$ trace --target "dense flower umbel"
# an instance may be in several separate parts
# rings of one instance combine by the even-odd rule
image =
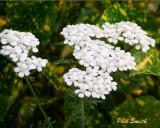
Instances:
[[[38,58],[34,56],[30,57],[32,58],[28,57],[27,58],[25,61],[20,61],[17,63],[17,67],[15,68],[15,72],[17,72],[20,78],[21,77],[22,77],[30,75],[30,71],[36,69],[40,72],[42,71],[42,67],[45,67],[48,61],[45,59]]]
[[[141,27],[134,23],[128,22],[121,22],[119,23],[113,24],[111,25],[110,23],[106,23],[103,25],[102,26],[104,30],[104,37],[108,39],[108,41],[114,43],[115,45],[118,41],[122,41],[132,46],[136,46],[134,47],[138,50],[140,50],[140,48],[143,52],[147,52],[145,51],[149,50],[150,46],[155,46],[155,40],[151,38],[146,35],[147,34],[143,29],[142,31]]]
[[[105,94],[109,94],[110,91],[115,90],[117,89],[116,85],[118,84],[116,82],[112,82],[113,78],[109,75],[109,73],[101,71],[101,70],[96,69],[92,69],[92,68],[85,71],[82,71],[76,68],[71,68],[68,73],[64,74],[64,78],[67,85],[71,86],[72,84],[77,88],[75,91],[76,95],[77,93],[79,97],[83,98],[84,96],[96,98],[100,98],[105,99]],[[94,71],[89,71],[92,70]]]
[[[117,41],[122,41],[129,44],[129,45],[134,46],[138,50],[142,49],[143,52],[147,52],[145,51],[149,50],[150,46],[155,46],[155,40],[151,38],[146,35],[147,33],[141,29],[141,27],[134,23],[130,22],[123,22],[125,21],[114,24],[106,23],[103,25],[102,26],[103,29],[101,29],[93,25],[86,24],[70,25],[66,26],[61,33],[63,36],[64,34],[65,39],[64,43],[66,44],[73,45],[84,45],[85,41],[88,41],[92,39],[90,37],[102,38],[103,37],[107,39],[109,43],[110,42],[116,44],[119,42]]]
[[[84,96],[96,98],[100,98],[105,99],[105,94],[109,94],[109,92],[113,90],[115,91],[118,88],[116,87],[117,83],[116,82],[112,82],[113,78],[109,74],[118,70],[123,71],[134,69],[136,68],[135,58],[128,52],[126,52],[118,47],[114,47],[110,44],[106,44],[104,41],[98,40],[101,38],[107,38],[108,42],[116,44],[120,41],[127,43],[132,46],[135,46],[136,49],[142,49],[143,52],[146,52],[150,46],[155,46],[155,40],[147,36],[145,31],[142,30],[137,24],[129,22],[121,22],[114,24],[106,23],[102,25],[102,29],[96,26],[88,24],[69,25],[65,27],[61,33],[65,38],[64,44],[67,44],[74,47],[73,54],[77,60],[78,59],[80,64],[86,67],[86,71],[82,71],[76,68],[70,69],[68,73],[64,74],[64,79],[68,86],[74,85],[76,88],[75,92],[79,97],[83,98]],[[96,37],[98,39],[92,39]]]
[[[134,69],[136,65],[136,64],[134,61],[134,56],[133,58],[129,52],[126,53],[123,49],[122,51],[119,47],[114,48],[114,47],[108,44],[105,44],[105,42],[98,40],[93,40],[88,42],[87,42],[85,46],[83,47],[79,47],[77,50],[76,46],[73,52],[73,56],[74,55],[76,59],[78,59],[80,64],[86,67],[95,67],[95,66],[104,71],[109,73],[117,71],[118,69],[121,71],[129,69]]]
[[[38,58],[34,56],[30,57],[28,55],[30,51],[34,52],[38,52],[37,46],[39,45],[39,41],[32,33],[28,32],[20,32],[12,30],[7,29],[0,33],[0,41],[2,44],[2,49],[0,50],[0,54],[5,55],[3,56],[7,56],[14,62],[16,62],[17,66],[15,69],[15,72],[17,72],[20,78],[21,77],[22,77],[30,75],[30,71],[33,69],[37,69],[38,71],[42,71],[42,67],[45,67],[47,63],[47,60],[45,59]]]

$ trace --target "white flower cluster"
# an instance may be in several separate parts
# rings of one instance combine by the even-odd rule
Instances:
[[[129,69],[130,70],[135,68],[136,64],[134,61],[135,58],[131,56],[131,55],[128,51],[127,53],[123,50],[122,50],[118,47],[114,48],[114,47],[108,44],[104,44],[106,43],[104,41],[96,40],[92,40],[88,42],[85,43],[87,44],[83,47],[75,46],[75,48],[73,52],[73,56],[74,55],[76,59],[78,59],[80,64],[86,67],[97,67],[104,72],[109,72],[107,73],[115,72],[119,69],[121,71],[125,71]],[[76,48],[79,47],[78,49]]]
[[[134,23],[128,22],[119,22],[121,23],[112,24],[106,23],[102,26],[103,30],[93,25],[86,24],[70,25],[64,28],[61,33],[65,38],[64,44],[67,44],[74,47],[73,56],[78,59],[80,64],[87,68],[84,72],[76,68],[70,69],[68,73],[64,74],[64,79],[68,86],[74,85],[76,88],[75,92],[79,97],[83,98],[84,96],[96,98],[100,98],[105,99],[105,95],[110,93],[109,92],[113,90],[115,91],[118,88],[116,87],[117,83],[116,82],[112,82],[113,78],[109,74],[118,70],[123,71],[134,69],[136,68],[135,58],[131,56],[131,53],[123,51],[118,47],[114,47],[96,38],[106,38],[108,41],[116,44],[119,41],[123,41],[128,44],[132,46],[133,44],[138,49],[142,48],[142,51],[147,51],[150,45],[153,46],[155,45],[155,41],[146,35],[146,33],[138,26]]]
[[[68,73],[64,75],[65,83],[66,81],[67,85],[71,86],[72,84],[76,87],[78,87],[78,89],[76,89],[75,93],[78,94],[79,97],[83,98],[84,96],[96,98],[100,98],[105,99],[105,95],[108,94],[109,94],[110,91],[115,90],[117,89],[116,85],[118,84],[116,82],[112,82],[113,78],[106,72],[105,73],[100,70],[96,72],[97,71],[90,72],[89,70],[83,71],[80,70],[76,68],[71,68]]]
[[[38,52],[37,46],[39,45],[39,41],[32,33],[28,32],[20,32],[12,30],[6,29],[0,33],[0,42],[2,43],[2,47],[0,51],[0,55],[1,54],[5,56],[8,56],[12,61],[17,63],[17,67],[15,68],[15,72],[17,72],[20,78],[21,77],[27,76],[29,75],[31,70],[33,69],[37,69],[38,71],[42,71],[42,67],[45,67],[47,63],[47,61],[46,59],[36,58],[35,56],[29,57],[29,52],[31,51],[35,53]]]
[[[119,42],[117,41],[122,41],[132,46],[136,46],[134,47],[138,50],[140,50],[140,48],[143,52],[147,52],[145,51],[149,50],[150,46],[154,47],[155,45],[155,40],[147,36],[147,34],[143,29],[142,31],[141,27],[134,23],[130,22],[123,22],[125,21],[117,23],[116,24],[112,24],[108,23],[108,22],[103,25],[102,26],[103,30],[104,28],[104,37],[108,39],[108,41],[113,43],[116,44]]]
[[[123,21],[115,24],[111,24],[107,22],[103,25],[102,26],[103,30],[98,27],[93,25],[87,24],[69,25],[62,30],[64,31],[60,32],[64,35],[65,39],[64,44],[74,45],[77,44],[84,45],[84,42],[82,41],[87,41],[91,39],[90,37],[103,38],[103,37],[105,38],[111,43],[117,44],[119,42],[117,41],[122,41],[132,46],[136,46],[134,47],[138,50],[142,49],[141,50],[144,52],[148,51],[151,45],[153,48],[155,45],[155,40],[147,36],[147,34],[143,29],[142,31],[141,27],[134,23],[130,22],[125,22]]]

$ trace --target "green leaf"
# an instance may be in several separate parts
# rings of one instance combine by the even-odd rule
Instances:
[[[80,112],[81,108],[80,103],[80,99],[75,95],[73,91],[68,91],[66,95],[65,95],[64,110],[66,122],[64,126],[64,128],[67,128],[74,127],[74,124],[75,126],[77,122],[77,126],[82,126],[80,125],[81,123],[80,124],[81,116],[81,110]],[[72,127],[71,125],[72,123]]]
[[[98,25],[100,25],[100,26],[106,22],[115,23],[122,21],[128,21],[137,23],[139,25],[144,28],[151,30],[153,30],[153,33],[156,29],[157,31],[157,25],[159,25],[155,23],[153,24],[154,20],[153,22],[154,17],[148,14],[143,12],[144,11],[139,10],[136,8],[132,6],[122,3],[116,3],[118,2],[111,4],[108,6],[106,6],[106,8],[102,15],[101,16],[99,20]]]
[[[113,126],[117,128],[131,128],[129,127],[138,128],[159,128],[160,126],[160,106],[160,101],[159,101],[155,98],[151,96],[143,96],[145,97],[135,98],[137,99],[128,100],[123,103],[115,108],[111,113],[112,123]],[[137,121],[137,123],[134,122]]]
[[[160,76],[160,55],[158,50],[154,48],[152,49],[146,53],[140,52],[141,51],[134,53],[133,54],[133,55],[136,59],[137,66],[136,69],[137,70],[131,71],[130,75],[133,76],[140,74],[148,74],[158,76]]]
[[[100,19],[100,23],[102,23],[107,22],[107,21],[111,23],[115,23],[117,22],[130,20],[133,21],[138,20],[142,20],[142,19],[135,19],[134,17],[138,15],[136,14],[143,16],[141,15],[145,15],[143,13],[139,11],[132,7],[130,7],[125,4],[124,4],[114,3],[116,4],[112,4],[108,6],[107,6]],[[142,18],[145,16],[141,17]],[[143,19],[143,21],[144,20],[146,19]]]
[[[64,108],[65,116],[66,122],[65,120],[64,128],[81,128],[82,118],[81,119],[82,113],[82,109],[81,107],[82,99],[80,98],[75,94],[74,95],[74,91],[69,90],[66,94],[65,97]],[[85,127],[90,128],[102,128],[107,127],[108,123],[106,122],[105,122],[104,118],[101,113],[97,111],[96,107],[99,102],[99,101],[91,99],[92,98],[85,98],[83,99],[84,107],[84,113]],[[102,124],[101,126],[99,125]]]

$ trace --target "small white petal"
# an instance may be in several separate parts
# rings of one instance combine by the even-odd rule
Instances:
[[[39,73],[40,72],[42,71],[42,67],[38,67],[37,69]]]
[[[14,69],[15,72],[19,72],[21,70],[17,67],[15,68]]]
[[[26,73],[23,73],[27,76],[31,74],[30,73],[27,69],[27,71],[24,72]]]
[[[21,72],[17,75],[22,78],[24,77],[24,73],[22,72]]]
[[[84,96],[84,94],[82,93],[80,93],[77,95],[81,98],[85,97]]]
[[[38,49],[37,48],[33,48],[33,50],[32,51],[36,53],[37,51],[38,53]]]
[[[87,91],[86,90],[85,94],[88,98],[89,97],[91,96],[91,92]]]

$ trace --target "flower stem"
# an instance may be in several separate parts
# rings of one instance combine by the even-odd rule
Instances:
[[[81,102],[81,122],[82,120],[81,124],[81,128],[84,128],[85,124],[85,119],[84,106],[84,99],[82,99]]]
[[[32,94],[35,98],[38,106],[43,115],[46,120],[48,120],[48,117],[41,105],[39,100],[30,82],[28,78],[26,77],[25,77],[27,84],[28,85],[30,90]]]

